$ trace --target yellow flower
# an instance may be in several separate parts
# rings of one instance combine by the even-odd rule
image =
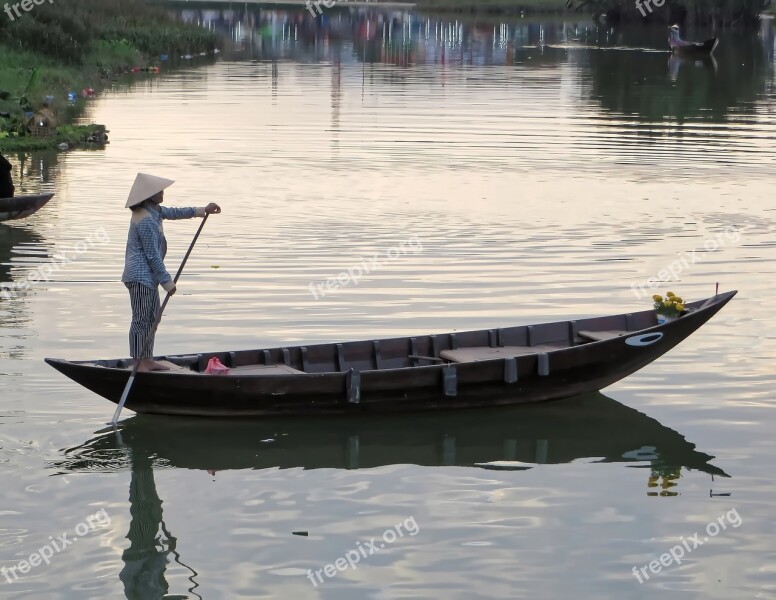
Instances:
[[[668,301],[670,300],[665,300],[663,303],[664,307],[669,308],[672,306],[672,302]]]
[[[676,295],[673,292],[669,291],[668,293],[667,291],[667,296],[670,297],[672,297]]]
[[[655,295],[653,295],[653,301],[658,302],[662,302],[663,300],[662,296],[657,294]]]
[[[680,303],[676,305],[676,310],[680,312],[682,312],[684,309],[684,305]]]
[[[679,303],[683,303],[683,299],[682,298],[678,296],[674,296],[673,298],[672,296],[672,301]]]

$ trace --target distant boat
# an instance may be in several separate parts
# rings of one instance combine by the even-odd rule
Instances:
[[[11,198],[0,198],[0,222],[26,218],[41,209],[55,194],[40,194],[42,195],[19,196]]]
[[[626,314],[499,329],[330,344],[157,357],[169,364],[170,371],[139,373],[125,406],[138,413],[219,417],[366,413],[484,407],[552,400],[600,390],[648,365],[696,331],[734,297],[735,290],[705,300],[687,304],[687,314],[669,323],[659,324],[654,309]],[[72,361],[46,358],[47,363],[71,379],[116,404],[130,376],[131,360]],[[228,375],[206,375],[205,368],[214,356],[231,369]]]
[[[682,39],[680,33],[680,29],[678,25],[672,25],[669,29],[669,43],[671,48],[674,53],[689,56],[707,56],[711,55],[718,45],[718,37],[713,37],[703,42],[689,42]]]

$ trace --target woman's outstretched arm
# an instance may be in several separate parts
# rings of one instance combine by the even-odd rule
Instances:
[[[166,220],[173,220],[188,219],[196,217],[202,218],[207,214],[221,213],[220,207],[214,203],[210,203],[205,207],[193,208],[195,207],[182,208],[159,206],[162,218]]]

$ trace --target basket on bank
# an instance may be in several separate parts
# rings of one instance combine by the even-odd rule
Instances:
[[[42,111],[34,115],[27,123],[27,127],[31,136],[41,138],[52,137],[56,134],[57,122],[50,110],[44,109]]]

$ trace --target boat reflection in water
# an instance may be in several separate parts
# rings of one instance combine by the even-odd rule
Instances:
[[[595,457],[596,462],[621,463],[645,470],[648,496],[671,496],[682,467],[724,477],[728,474],[709,463],[713,457],[699,451],[682,436],[642,413],[599,393],[539,405],[455,412],[421,413],[405,416],[381,415],[379,419],[361,417],[328,419],[216,420],[138,415],[122,422],[118,432],[104,430],[84,444],[64,451],[65,457],[50,466],[62,473],[131,471],[129,494],[131,519],[128,535],[129,547],[123,553],[124,566],[120,575],[127,599],[162,597],[167,593],[166,567],[172,559],[191,573],[191,594],[197,597],[196,571],[181,561],[175,537],[167,530],[153,470],[176,468],[214,472],[224,470],[290,468],[357,469],[399,464],[441,467],[448,466],[517,470]]]
[[[433,412],[365,417],[271,419],[261,421],[136,415],[122,422],[118,436],[107,430],[80,446],[65,451],[66,458],[55,466],[70,472],[112,471],[132,465],[140,456],[153,458],[152,467],[216,471],[242,469],[293,468],[314,469],[318,468],[353,469],[393,465],[493,467],[515,463],[522,467],[564,463],[595,456],[599,462],[630,463],[635,467],[658,469],[684,467],[722,476],[724,472],[708,463],[713,457],[695,450],[695,445],[657,421],[600,393],[529,406],[450,412]]]
[[[693,58],[689,58],[679,55],[671,54],[668,61],[669,77],[670,81],[676,83],[679,79],[681,71],[688,72],[692,75],[691,71],[694,69],[702,70],[711,75],[715,75],[718,70],[718,65],[716,60],[712,55]]]

